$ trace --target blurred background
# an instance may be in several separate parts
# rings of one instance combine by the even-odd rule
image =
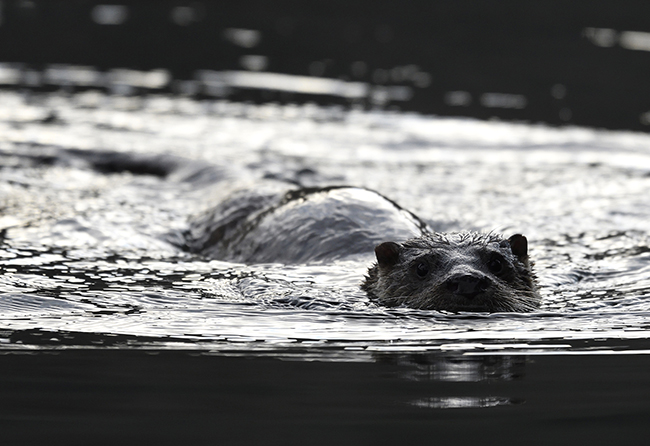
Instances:
[[[399,2],[386,0],[322,1],[275,0],[203,1],[122,1],[114,3],[83,0],[1,0],[0,5],[0,89],[75,92],[100,89],[117,95],[164,94],[237,101],[291,103],[314,103],[345,108],[384,109],[448,116],[649,131],[650,119],[650,1],[507,1],[496,2],[411,0]]]

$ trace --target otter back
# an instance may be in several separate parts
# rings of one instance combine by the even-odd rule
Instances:
[[[426,224],[412,214],[376,192],[361,188],[349,187],[332,187],[328,188],[304,188],[281,194],[244,191],[235,194],[201,217],[192,222],[190,241],[190,249],[211,258],[242,263],[303,263],[328,259],[335,259],[357,254],[372,254],[375,245],[385,240],[404,240],[421,235],[426,232]]]

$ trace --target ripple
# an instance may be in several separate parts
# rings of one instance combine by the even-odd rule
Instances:
[[[527,354],[581,351],[599,339],[615,340],[622,350],[650,335],[650,242],[647,192],[650,188],[650,136],[583,129],[555,129],[537,126],[354,111],[325,122],[306,117],[251,119],[263,110],[250,104],[242,115],[240,105],[207,104],[194,114],[163,114],[149,110],[81,109],[76,98],[60,97],[56,106],[63,123],[55,131],[38,122],[15,126],[0,121],[0,192],[3,198],[0,226],[0,333],[0,349],[33,346],[197,349],[218,354],[270,354],[304,357],[370,360],[383,352],[440,352],[451,349],[469,353],[506,351]],[[541,309],[529,314],[456,314],[400,308],[384,308],[369,300],[358,288],[373,255],[308,265],[245,265],[207,260],[178,248],[189,217],[210,208],[237,181],[254,183],[264,177],[311,186],[347,184],[375,189],[423,218],[438,230],[480,230],[527,234],[544,298]],[[91,170],[88,162],[98,148],[112,152],[189,158],[193,164],[176,175]],[[487,401],[423,400],[422,407],[508,404],[508,396]],[[114,124],[137,122],[147,132],[132,132]],[[204,172],[211,162],[221,167],[210,174]]]

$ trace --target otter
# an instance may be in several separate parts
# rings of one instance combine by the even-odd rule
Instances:
[[[527,238],[520,234],[516,234],[507,239],[495,234],[484,234],[472,232],[459,233],[430,233],[399,243],[389,241],[379,244],[375,249],[377,262],[369,268],[367,276],[361,287],[370,297],[387,306],[403,305],[414,308],[451,311],[510,312],[524,312],[531,311],[538,307],[541,300],[531,262],[528,256]]]
[[[347,186],[303,187],[287,191],[287,181],[258,181],[253,189],[244,188],[230,193],[204,214],[191,218],[188,229],[180,233],[173,231],[165,236],[168,242],[188,251],[217,260],[246,263],[280,263],[289,264],[329,261],[353,256],[366,257],[375,251],[376,261],[369,269],[361,287],[370,298],[385,306],[403,305],[415,308],[452,311],[515,312],[533,311],[541,302],[532,263],[528,258],[527,239],[522,235],[516,234],[507,239],[495,234],[433,232],[423,220],[377,192],[363,188]],[[53,149],[53,160],[59,162],[84,161],[100,172],[128,172],[158,176],[173,181],[190,183],[198,187],[215,187],[222,193],[233,190],[238,178],[232,167],[216,166],[171,155],[127,154],[99,150]]]
[[[214,259],[245,263],[304,263],[334,260],[355,255],[366,256],[374,250],[377,262],[370,267],[361,288],[374,300],[385,306],[402,305],[415,308],[452,311],[513,312],[531,311],[538,307],[541,300],[527,250],[527,239],[518,233],[507,240],[495,234],[434,232],[419,218],[378,193],[367,189],[345,186],[321,188],[305,188],[279,193],[274,189],[237,192],[192,223],[188,245],[191,250]],[[386,240],[405,240],[400,243]]]

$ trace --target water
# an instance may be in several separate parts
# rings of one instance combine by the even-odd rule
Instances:
[[[433,438],[437,441],[466,444],[495,441],[507,444],[520,444],[523,437],[529,444],[574,444],[580,440],[594,444],[631,443],[647,432],[648,395],[647,376],[648,356],[548,356],[527,360],[523,357],[467,357],[463,360],[451,355],[438,355],[438,361],[426,361],[421,357],[389,356],[374,362],[282,361],[270,358],[239,358],[190,354],[168,350],[143,355],[133,350],[62,350],[58,354],[0,355],[0,375],[2,382],[0,416],[3,444],[41,444],[62,438],[69,444],[135,444],[147,440],[165,444],[300,444],[394,444],[399,441],[417,444]]]
[[[90,93],[67,96],[35,96],[28,101],[17,93],[2,93],[2,180],[4,242],[2,252],[2,328],[10,332],[33,330],[147,337],[147,345],[227,351],[231,349],[272,352],[293,347],[310,351],[355,348],[354,358],[384,350],[438,350],[451,343],[466,349],[535,347],[536,342],[579,339],[646,339],[649,276],[646,191],[650,185],[650,137],[641,134],[439,118],[404,114],[357,112],[308,106],[257,106],[224,102],[197,102],[167,97],[129,98]],[[539,311],[529,314],[451,314],[376,306],[357,288],[373,255],[309,265],[244,265],[213,261],[183,251],[169,241],[186,228],[188,219],[212,207],[226,194],[230,184],[260,184],[270,178],[285,179],[308,186],[351,184],[375,189],[421,217],[437,230],[472,230],[526,234],[545,298]],[[167,179],[154,175],[125,172],[100,173],[90,168],[87,158],[98,151],[122,153],[174,155],[198,162]],[[188,177],[196,166],[216,165],[215,172],[228,178],[225,185],[208,175]]]
[[[76,400],[99,431],[111,431],[104,414],[93,405],[92,394],[111,407],[123,407],[98,389],[108,385],[125,398],[134,386],[149,386],[142,397],[152,405],[161,398],[173,405],[203,389],[215,405],[193,420],[208,439],[209,413],[221,420],[248,418],[247,410],[233,409],[229,419],[222,389],[210,383],[227,370],[241,371],[221,379],[233,386],[229,399],[258,405],[266,401],[245,391],[247,384],[277,394],[278,413],[304,414],[296,429],[313,432],[312,419],[328,419],[337,426],[346,421],[328,409],[351,403],[356,413],[379,414],[389,428],[427,431],[432,419],[422,411],[462,410],[446,417],[460,423],[477,410],[567,421],[570,410],[552,415],[562,404],[579,409],[584,392],[596,392],[604,379],[641,415],[649,410],[624,381],[631,375],[640,386],[649,348],[650,286],[647,191],[650,187],[650,136],[645,134],[359,111],[312,106],[253,105],[166,97],[115,97],[96,92],[24,96],[11,91],[0,94],[0,270],[0,361],[6,364],[7,380],[18,386],[10,398],[18,398],[35,385],[55,395],[42,410],[63,417],[42,432],[59,432],[79,421],[78,413],[56,402],[80,373],[93,383],[89,395]],[[189,219],[213,207],[235,185],[258,185],[273,178],[307,186],[352,185],[374,189],[416,214],[438,231],[471,230],[526,234],[544,298],[540,310],[525,314],[456,314],[400,308],[384,308],[370,301],[359,287],[373,254],[305,265],[247,265],[210,260],[183,250],[177,245]],[[122,153],[154,160],[130,171],[92,170],[89,160],[118,158]],[[594,420],[611,416],[611,427],[626,410],[600,399],[586,418],[593,433],[605,429]],[[183,419],[183,404],[167,412],[155,412],[157,431],[182,435],[163,420]],[[190,160],[166,179],[149,167],[162,160]],[[346,374],[350,379],[318,387],[303,374]],[[1,420],[35,416],[38,407],[25,400],[16,415],[2,414]],[[369,387],[360,394],[351,391],[366,375],[356,367],[368,363]],[[152,421],[143,406],[130,407],[123,416]],[[579,391],[574,389],[576,375],[596,373]],[[174,371],[150,384],[148,376],[171,367]],[[263,384],[256,381],[259,370],[276,370]],[[292,366],[297,361],[316,361],[322,366]],[[392,416],[397,413],[414,421],[407,426]],[[307,397],[287,398],[294,386]],[[365,392],[380,392],[381,406]],[[373,426],[370,414],[359,425]],[[314,402],[320,409],[301,413]],[[501,426],[491,414],[491,428]],[[254,357],[253,362],[230,356]],[[534,429],[547,428],[541,420]],[[198,387],[186,387],[195,378]]]

